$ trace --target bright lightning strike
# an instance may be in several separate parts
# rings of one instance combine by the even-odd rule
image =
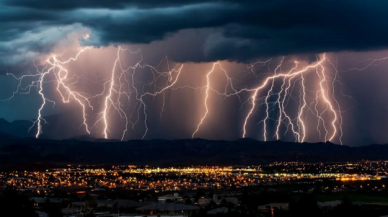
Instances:
[[[48,100],[44,93],[44,85],[46,76],[52,74],[56,77],[57,85],[57,90],[62,98],[63,103],[68,103],[72,99],[78,102],[82,109],[84,121],[83,122],[87,132],[90,134],[89,127],[87,123],[85,110],[86,104],[90,105],[88,98],[84,96],[80,93],[75,91],[70,88],[71,84],[65,83],[73,79],[68,78],[68,70],[63,66],[72,61],[76,61],[79,55],[89,49],[91,47],[87,47],[82,49],[73,57],[65,61],[61,61],[57,59],[55,55],[50,56],[46,62],[45,66],[41,72],[38,70],[37,74],[24,75],[20,77],[17,77],[12,74],[11,75],[16,78],[19,82],[16,90],[13,94],[9,99],[11,99],[15,94],[20,92],[20,90],[28,90],[28,92],[24,92],[24,94],[30,93],[31,88],[35,86],[38,90],[38,94],[41,96],[42,103],[38,110],[38,114],[37,118],[33,123],[30,129],[37,124],[37,132],[35,136],[37,138],[41,135],[42,131],[42,121],[45,121],[42,116],[42,112],[47,102],[55,104],[54,100]],[[25,87],[22,87],[23,80],[30,77],[37,77],[39,80],[34,80]],[[67,98],[65,97],[67,94]]]
[[[339,103],[335,98],[335,82],[337,78],[338,71],[324,53],[316,63],[304,65],[295,60],[293,66],[287,68],[284,57],[275,67],[272,74],[266,75],[257,86],[258,78],[263,75],[255,73],[255,69],[271,68],[270,64],[275,60],[259,61],[247,67],[255,81],[249,81],[254,87],[235,88],[234,80],[220,62],[213,63],[211,69],[206,72],[206,81],[203,86],[195,87],[189,85],[177,86],[183,73],[183,64],[177,64],[171,68],[166,57],[168,71],[159,71],[157,67],[142,63],[142,57],[133,65],[127,65],[124,56],[126,52],[139,55],[139,51],[134,52],[122,47],[117,48],[116,56],[109,74],[109,78],[101,84],[102,91],[94,95],[77,91],[75,87],[80,81],[80,77],[68,70],[67,64],[77,61],[80,55],[91,49],[90,46],[82,49],[73,57],[63,61],[55,55],[51,55],[46,62],[43,69],[35,74],[29,74],[18,77],[11,75],[20,82],[10,99],[17,94],[29,94],[32,88],[36,88],[42,102],[38,110],[38,115],[31,128],[36,125],[37,129],[36,135],[37,139],[42,133],[42,125],[45,121],[42,114],[47,103],[55,104],[55,100],[47,99],[44,87],[46,83],[54,83],[62,103],[76,103],[81,109],[83,119],[82,124],[89,135],[97,126],[102,130],[101,135],[106,139],[111,138],[113,129],[117,129],[117,124],[113,124],[112,120],[116,114],[125,122],[120,138],[124,140],[128,133],[130,125],[134,131],[138,123],[143,123],[144,131],[141,138],[145,138],[149,130],[148,126],[147,101],[160,96],[163,100],[160,117],[164,111],[166,92],[186,88],[206,91],[200,107],[203,112],[191,136],[195,137],[202,132],[201,127],[208,123],[211,112],[210,104],[214,96],[225,98],[235,96],[241,99],[246,97],[250,107],[243,118],[242,127],[242,137],[247,137],[251,119],[258,113],[260,105],[265,105],[265,114],[263,119],[258,123],[262,124],[262,137],[265,142],[273,137],[279,140],[289,131],[298,142],[305,142],[310,132],[311,124],[307,116],[313,114],[317,122],[316,128],[320,135],[324,135],[324,140],[333,141],[337,139],[342,144],[342,117]],[[220,91],[215,88],[214,76],[218,75],[218,69],[221,75],[227,79],[224,90]],[[147,82],[139,82],[136,76],[139,70],[147,70],[152,71],[152,79]],[[316,90],[311,90],[307,87],[314,72],[317,80]],[[94,100],[102,98],[102,109],[98,111],[93,106]],[[90,111],[97,112],[96,120],[91,119]],[[299,94],[295,100],[294,88],[299,86]],[[165,79],[163,86],[158,86],[158,79]],[[330,72],[329,68],[335,71],[334,77],[330,77]],[[295,107],[289,105],[291,100],[299,105]],[[272,133],[270,121],[274,122],[273,136]],[[22,85],[29,79],[33,79],[26,85]],[[48,80],[50,75],[55,80]],[[322,127],[326,133],[321,134]],[[132,106],[132,110],[128,109],[128,105]],[[143,121],[138,121],[143,117]]]
[[[243,137],[246,137],[247,133],[247,125],[255,110],[257,105],[256,104],[259,92],[269,85],[267,83],[271,83],[269,90],[265,98],[264,103],[266,106],[266,118],[262,121],[264,124],[264,135],[263,135],[265,142],[267,139],[267,127],[266,123],[269,118],[269,112],[268,110],[269,106],[268,99],[274,91],[274,84],[277,79],[279,79],[283,82],[277,95],[278,113],[279,113],[276,127],[275,136],[278,140],[280,137],[280,125],[286,120],[287,129],[290,128],[295,137],[298,142],[304,142],[306,137],[306,124],[303,116],[309,106],[307,102],[306,93],[306,79],[305,74],[315,69],[317,73],[319,81],[319,89],[316,95],[316,101],[318,105],[320,97],[326,106],[320,113],[317,105],[315,108],[317,112],[316,115],[318,119],[318,124],[322,121],[327,134],[326,124],[323,117],[324,113],[328,110],[332,113],[331,128],[331,135],[328,141],[333,141],[338,135],[338,127],[342,130],[341,124],[342,124],[338,117],[342,117],[339,109],[339,105],[335,108],[332,101],[329,97],[329,88],[324,63],[329,61],[324,53],[321,59],[316,63],[297,70],[298,62],[295,62],[295,66],[286,73],[277,73],[277,69],[281,66],[282,62],[276,67],[274,75],[267,77],[257,88],[247,89],[244,90],[253,93],[250,98],[251,103],[251,107],[245,118],[243,126]],[[298,76],[299,78],[302,91],[301,96],[302,105],[299,108],[297,114],[296,121],[294,124],[294,119],[290,117],[285,109],[286,105],[285,104],[287,98],[290,97],[291,88],[294,81]],[[332,90],[334,92],[334,84]],[[319,131],[319,126],[316,127]],[[335,102],[337,102],[333,96]]]

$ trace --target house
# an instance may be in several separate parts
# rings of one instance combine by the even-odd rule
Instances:
[[[55,198],[39,197],[34,197],[30,198],[31,199],[29,200],[34,202],[34,206],[36,207],[40,207],[46,203],[46,202],[59,204],[63,202],[63,199],[59,198]]]
[[[258,207],[258,210],[262,212],[270,213],[271,216],[274,216],[274,211],[275,209],[284,210],[288,210],[289,208],[289,203],[270,203]]]
[[[199,204],[197,205],[204,206],[208,206],[206,205],[210,204],[211,200],[212,201],[214,200],[210,198],[206,198],[202,197],[204,198],[200,198],[197,203]]]
[[[225,214],[228,212],[228,208],[226,207],[223,207],[219,208],[213,209],[207,212],[208,215]]]
[[[222,199],[228,202],[229,203],[233,203],[231,204],[238,205],[239,203],[239,202],[238,198],[234,197],[226,197]]]
[[[318,207],[323,208],[332,208],[341,204],[343,202],[340,200],[336,200],[334,201],[318,202],[317,203]]]
[[[180,197],[178,193],[173,193],[175,194],[170,194],[158,197],[158,201],[161,202],[182,202],[183,200],[183,199],[181,196]]]
[[[35,211],[38,216],[41,217],[49,217],[49,216],[46,212],[36,211]]]
[[[218,205],[222,203],[223,199],[224,200],[229,203],[231,203],[235,205],[238,205],[239,203],[239,201],[237,197],[221,197],[220,195],[214,194],[213,197],[214,202]]]
[[[289,203],[270,203],[268,204],[262,205],[257,208],[261,211],[270,210],[276,209],[274,208],[281,210],[288,210],[289,208]]]
[[[72,202],[69,206],[69,207],[62,209],[62,214],[64,215],[77,214],[82,212],[85,211],[85,202]]]
[[[115,206],[116,206],[120,208],[136,208],[144,206],[150,204],[150,203],[145,202],[141,202],[130,200],[113,200],[107,199],[109,200],[97,200],[97,207],[103,207],[112,208]]]
[[[340,200],[336,200],[334,201],[318,202],[317,203],[318,207],[324,211],[322,212],[327,212],[332,209],[332,208],[341,204],[343,202]]]
[[[180,204],[173,203],[157,202],[159,203],[154,203],[135,209],[138,211],[142,213],[153,215],[185,215],[190,216],[194,213],[201,209],[197,206]]]

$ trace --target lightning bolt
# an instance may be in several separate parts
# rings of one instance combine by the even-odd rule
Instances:
[[[119,60],[120,56],[120,51],[121,49],[120,46],[117,52],[117,57],[114,63],[113,68],[111,74],[110,86],[108,95],[105,98],[104,105],[104,109],[102,113],[104,126],[103,134],[105,139],[108,139],[108,130],[109,126],[108,125],[108,121],[107,114],[111,106],[113,105],[112,96],[114,90],[115,80],[115,72],[116,66]]]
[[[247,125],[257,106],[257,99],[260,91],[270,84],[270,86],[264,99],[264,103],[266,107],[266,115],[262,122],[264,123],[264,132],[263,137],[266,142],[267,138],[267,122],[269,119],[269,104],[268,99],[272,94],[273,96],[275,80],[280,79],[282,80],[280,91],[276,94],[277,96],[276,104],[278,105],[278,112],[279,112],[275,134],[276,139],[280,139],[280,127],[284,119],[287,119],[287,124],[286,125],[290,127],[297,141],[304,142],[307,134],[306,129],[306,125],[303,117],[309,106],[307,102],[307,92],[305,78],[305,74],[314,69],[316,70],[319,80],[319,90],[316,94],[316,104],[315,108],[318,121],[317,129],[319,130],[319,124],[322,120],[327,133],[326,125],[324,121],[323,115],[328,109],[333,117],[331,124],[332,130],[328,141],[333,141],[338,134],[338,125],[341,126],[342,122],[342,118],[339,112],[335,108],[329,96],[329,90],[326,69],[323,64],[328,61],[326,54],[322,54],[322,59],[316,63],[297,70],[298,66],[298,61],[295,62],[295,66],[286,73],[277,73],[283,62],[283,58],[275,70],[274,75],[267,77],[260,85],[255,88],[249,89],[245,89],[242,91],[252,92],[250,99],[251,106],[245,118],[242,131],[243,131],[242,137],[245,138],[247,134]],[[285,109],[285,102],[287,98],[291,97],[290,95],[292,84],[296,77],[300,77],[301,93],[301,104],[298,110],[296,120],[297,120],[296,125],[293,123],[293,119],[288,115]],[[318,103],[320,97],[327,107],[321,112],[318,111]],[[334,95],[334,79],[331,87],[333,93]],[[334,99],[338,109],[340,109],[338,101]],[[340,127],[341,131],[340,139],[342,136],[342,127]]]
[[[146,105],[144,102],[143,98],[147,96],[150,96],[155,97],[159,95],[172,88],[178,81],[182,71],[184,65],[182,63],[181,66],[180,66],[177,71],[175,68],[168,72],[169,76],[170,74],[169,78],[170,84],[158,91],[152,93],[148,92],[145,93],[141,95],[139,99],[143,106],[144,110],[145,119],[144,120],[144,124],[146,129],[142,137],[142,139],[144,139],[148,131],[147,120]],[[172,79],[171,73],[176,72],[177,75],[176,75],[175,79]],[[148,65],[146,65],[149,67],[152,67]]]
[[[57,90],[61,97],[64,103],[68,103],[71,98],[75,100],[80,104],[82,108],[84,121],[82,122],[85,126],[87,133],[90,133],[88,125],[86,121],[85,105],[85,101],[87,101],[90,107],[90,103],[87,98],[80,93],[73,90],[69,87],[71,86],[65,83],[70,80],[72,80],[68,78],[68,70],[62,65],[64,65],[72,61],[76,61],[79,55],[89,49],[91,47],[87,47],[82,49],[77,53],[75,57],[70,58],[65,61],[61,61],[57,59],[55,55],[50,56],[46,62],[45,66],[42,71],[37,70],[37,74],[22,75],[21,77],[17,77],[9,72],[8,75],[11,75],[19,81],[18,85],[16,89],[8,100],[13,98],[16,93],[20,93],[20,91],[28,89],[28,92],[22,92],[22,94],[29,94],[32,87],[36,87],[41,98],[42,103],[38,110],[38,115],[32,126],[31,125],[30,131],[36,124],[37,128],[37,132],[35,136],[37,138],[41,135],[42,131],[42,121],[46,122],[42,116],[42,112],[47,102],[52,102],[55,106],[55,101],[47,99],[44,93],[44,87],[45,79],[48,75],[53,74],[56,78],[57,86]],[[22,87],[22,83],[25,79],[31,77],[38,77],[38,81],[33,81],[26,86],[27,87]],[[62,92],[61,88],[65,89],[65,93]],[[68,99],[65,98],[65,94],[68,94]],[[38,67],[35,65],[36,69]],[[46,81],[49,82],[53,81]]]
[[[281,88],[278,94],[277,101],[279,113],[275,135],[277,140],[281,139],[280,138],[280,127],[283,121],[284,107],[284,102],[287,97],[287,93],[284,94],[284,97],[282,101],[282,93],[284,92],[284,88],[286,84],[286,78],[285,76],[282,80],[282,83]],[[295,66],[287,73],[289,74],[293,72],[297,67],[299,62],[295,61]],[[282,60],[283,62],[283,59]]]
[[[205,112],[198,124],[196,130],[192,133],[192,137],[193,139],[200,129],[201,126],[207,117],[209,113],[209,108],[208,104],[210,91],[216,92],[219,95],[227,97],[238,94],[239,90],[238,92],[233,85],[232,78],[228,75],[227,71],[223,68],[220,62],[214,62],[211,69],[206,75],[206,89],[204,101]],[[210,76],[214,73],[216,66],[219,66],[220,70],[223,71],[225,76],[227,80],[227,82],[225,86],[224,92],[222,93],[216,90],[211,87],[211,80]],[[232,95],[227,93],[227,88],[230,87],[233,91]]]
[[[257,108],[261,105],[265,105],[265,116],[259,123],[263,123],[263,140],[268,142],[270,121],[276,122],[273,138],[281,139],[282,124],[288,127],[284,134],[290,129],[297,142],[304,142],[308,133],[307,115],[311,112],[317,119],[317,130],[321,136],[321,126],[325,131],[325,140],[332,141],[337,138],[342,144],[342,118],[339,103],[334,96],[335,90],[335,82],[338,78],[338,71],[334,64],[323,54],[320,60],[306,66],[297,61],[285,70],[284,56],[274,69],[273,73],[267,75],[257,84],[257,80],[250,81],[256,85],[250,87],[236,88],[233,79],[223,67],[221,62],[214,62],[210,70],[206,72],[206,83],[202,86],[195,87],[188,85],[178,86],[183,70],[184,64],[179,63],[170,69],[168,58],[164,60],[167,64],[167,71],[158,70],[159,65],[155,67],[147,64],[142,63],[143,57],[133,65],[128,65],[123,57],[124,53],[138,54],[140,51],[134,51],[118,46],[115,58],[107,80],[101,83],[102,91],[94,96],[76,90],[75,85],[80,82],[80,77],[68,70],[66,64],[77,61],[79,56],[92,47],[87,47],[80,50],[75,56],[63,61],[56,55],[51,55],[46,62],[42,70],[34,74],[29,74],[18,77],[9,73],[7,73],[19,81],[16,89],[8,100],[13,98],[17,94],[29,94],[32,88],[36,88],[42,102],[38,110],[38,115],[31,128],[37,125],[37,139],[42,133],[42,123],[46,122],[42,116],[42,112],[48,102],[55,105],[55,101],[48,99],[45,95],[45,84],[54,82],[62,103],[73,102],[80,106],[83,119],[82,124],[89,135],[96,126],[102,126],[102,136],[107,139],[111,138],[112,124],[111,115],[117,115],[125,122],[120,136],[123,141],[128,133],[128,126],[132,125],[133,132],[140,121],[143,126],[142,139],[146,137],[149,130],[148,125],[148,98],[162,97],[162,106],[159,114],[161,121],[165,105],[166,92],[186,88],[197,90],[205,90],[204,98],[202,103],[204,110],[192,135],[192,139],[201,131],[201,127],[205,124],[211,113],[209,105],[212,99],[212,94],[225,98],[235,96],[239,98],[240,102],[245,93],[250,95],[246,101],[251,105],[243,120],[242,137],[246,138],[249,123]],[[248,66],[249,74],[256,79],[263,75],[254,72],[268,66],[268,70],[273,59],[258,61]],[[319,81],[312,100],[308,97],[312,91],[308,89],[307,73],[314,72]],[[88,124],[91,120],[87,112],[94,111],[93,100],[102,98],[102,110],[97,111],[97,118],[92,126]],[[217,72],[217,68],[226,79],[226,83],[223,90],[217,90],[214,86],[213,75]],[[148,69],[152,72],[151,81],[141,82],[137,80],[137,71]],[[298,105],[296,115],[289,111],[289,100],[294,100]],[[294,99],[294,86],[299,83],[299,100]],[[328,67],[334,68],[334,77],[330,79]],[[276,121],[271,118],[272,112],[277,112]],[[133,111],[129,109],[127,105],[133,106]],[[163,84],[159,86],[159,81],[164,80]],[[51,74],[54,80],[48,79]],[[28,79],[32,80],[25,85]],[[262,97],[260,92],[265,92]],[[374,65],[371,62],[368,66]],[[145,117],[141,122],[141,117]],[[384,59],[374,61],[383,61]]]

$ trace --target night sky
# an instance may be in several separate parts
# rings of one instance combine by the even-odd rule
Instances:
[[[253,88],[261,84],[269,76],[274,75],[280,62],[283,66],[276,73],[287,73],[297,61],[301,68],[318,63],[324,58],[329,59],[323,65],[327,67],[328,93],[336,113],[342,117],[342,122],[335,122],[338,131],[342,127],[343,137],[337,134],[331,142],[354,146],[375,143],[388,143],[388,65],[384,58],[388,56],[388,1],[332,0],[322,1],[300,0],[243,0],[188,0],[184,1],[136,0],[71,0],[63,1],[41,0],[0,0],[0,99],[8,99],[17,89],[19,76],[35,74],[44,69],[47,60],[54,55],[62,59],[74,57],[81,48],[92,47],[66,67],[77,80],[71,87],[89,97],[102,93],[102,95],[91,100],[94,109],[87,109],[87,123],[96,126],[90,131],[94,137],[103,137],[103,121],[99,120],[99,113],[103,110],[104,100],[109,91],[103,91],[109,81],[119,47],[140,53],[123,52],[120,58],[123,65],[132,66],[139,62],[143,65],[152,65],[162,72],[183,65],[182,75],[172,88],[157,96],[144,97],[143,108],[139,103],[134,87],[142,93],[159,91],[172,82],[165,75],[155,80],[155,72],[146,66],[129,72],[127,80],[131,86],[131,98],[119,105],[113,103],[108,115],[109,121],[109,138],[120,139],[125,124],[129,131],[123,136],[124,140],[142,138],[147,126],[148,131],[144,139],[190,139],[205,111],[204,102],[206,91],[207,74],[215,62],[220,61],[222,68],[217,66],[211,78],[212,88],[229,93],[233,91],[231,86],[224,87],[227,82],[222,70],[226,70],[236,89]],[[251,107],[251,93],[242,93],[237,96],[225,97],[211,91],[208,101],[209,113],[195,137],[232,140],[241,138],[245,118]],[[292,93],[286,102],[287,110],[295,123],[299,123],[296,117],[301,106],[302,81],[307,87],[310,110],[306,109],[304,117],[307,132],[305,142],[316,142],[325,140],[317,129],[324,130],[314,116],[314,97],[319,86],[319,74],[313,68],[303,78],[299,77],[292,81]],[[81,120],[80,107],[76,102],[62,103],[56,88],[55,75],[49,75],[44,82],[45,96],[55,102],[55,107],[50,101],[42,111],[43,116],[58,114],[65,116],[67,129],[71,129],[66,136],[47,136],[55,139],[86,134]],[[16,93],[12,99],[0,102],[0,117],[11,122],[17,120],[35,120],[42,102],[38,86],[33,86],[29,94]],[[247,137],[263,140],[263,120],[266,108],[263,104],[270,84],[259,93],[253,116],[249,119]],[[268,140],[275,140],[276,119],[279,113],[276,104],[270,103],[268,125]],[[285,123],[281,128],[281,139],[288,141],[297,140]],[[132,123],[126,124],[122,116],[113,110],[114,106],[121,106]],[[326,112],[322,116],[327,122],[329,133],[333,114]],[[277,79],[274,83],[274,93],[281,91],[282,81]],[[267,100],[274,103],[277,99],[276,95],[271,95]],[[321,100],[318,109],[325,110]],[[22,84],[27,85],[31,79]],[[146,126],[143,120],[147,117]]]

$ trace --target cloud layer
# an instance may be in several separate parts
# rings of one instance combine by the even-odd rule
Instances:
[[[222,60],[248,61],[254,58],[282,55],[350,50],[354,51],[383,49],[388,47],[388,15],[386,11],[388,2],[376,0],[365,1],[357,0],[332,0],[322,1],[300,0],[274,0],[270,1],[258,0],[191,0],[187,1],[131,0],[71,0],[63,1],[41,0],[1,0],[0,5],[0,27],[2,31],[0,38],[0,67],[12,67],[29,63],[28,61],[50,52],[60,43],[73,43],[75,32],[79,39],[88,29],[92,36],[87,40],[80,40],[83,45],[104,46],[122,44],[146,44],[168,38],[175,34],[190,30],[198,30],[207,33],[186,37],[187,47],[180,53],[175,50],[172,59],[179,61],[192,61],[196,62]],[[173,47],[175,42],[171,39],[167,45]],[[196,40],[194,47],[190,40]],[[182,44],[181,38],[178,44]]]

